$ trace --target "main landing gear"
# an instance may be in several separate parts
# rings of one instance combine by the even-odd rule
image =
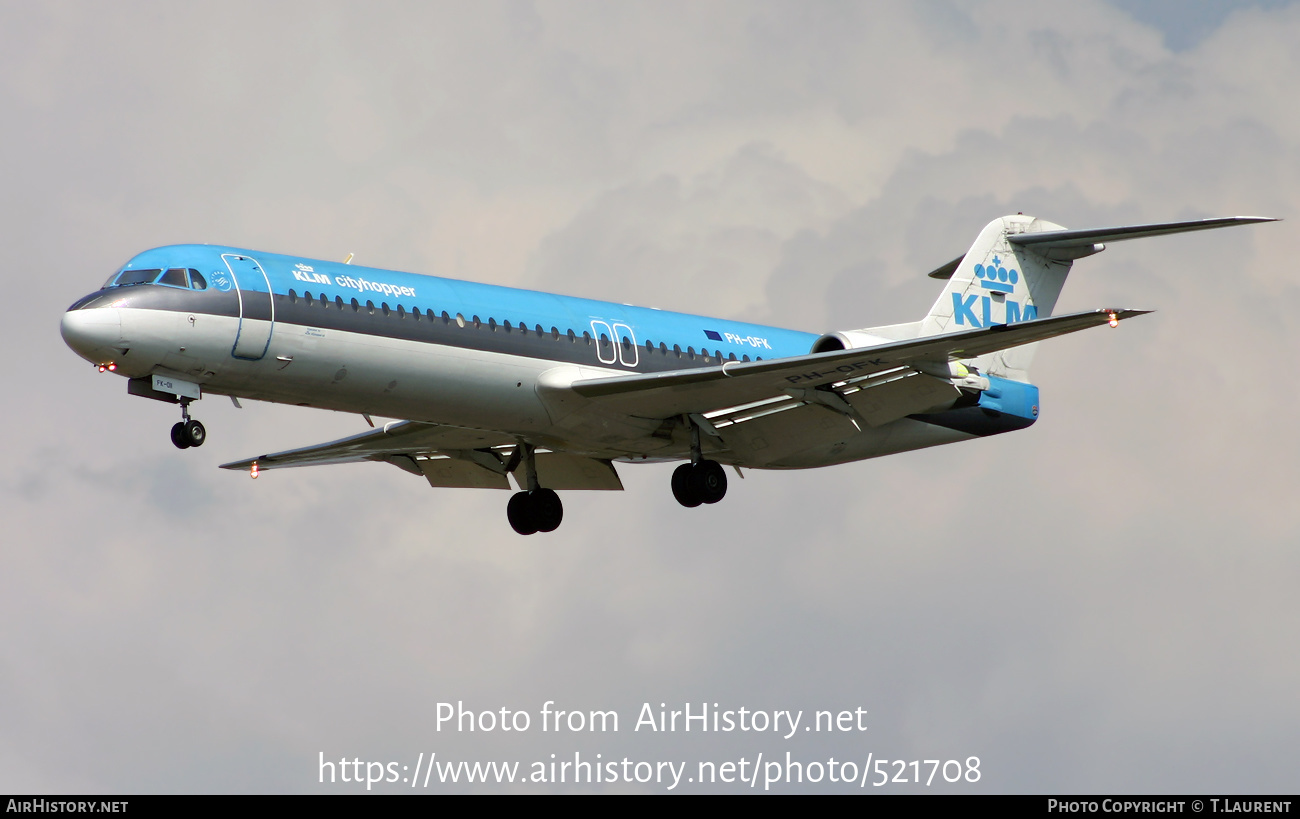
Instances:
[[[554,490],[540,488],[534,490],[517,492],[511,497],[507,509],[508,520],[515,531],[522,535],[529,535],[538,532],[550,532],[559,527],[563,517],[563,507],[560,499]]]
[[[171,428],[171,441],[179,449],[202,446],[206,439],[206,431],[202,423],[189,417],[188,406],[191,399],[183,398],[180,401],[183,419]]]
[[[691,420],[691,462],[679,466],[673,473],[671,484],[673,495],[681,505],[691,508],[704,504],[713,504],[722,500],[726,493],[728,484],[724,469],[719,463],[701,457],[700,427]]]
[[[539,532],[551,532],[558,528],[563,518],[563,508],[560,498],[554,490],[539,487],[534,450],[532,445],[520,442],[517,451],[519,458],[516,468],[521,465],[524,470],[524,480],[519,483],[528,489],[515,493],[507,505],[507,515],[510,525],[518,534],[529,535]]]
[[[727,477],[721,465],[712,460],[702,459],[695,463],[681,464],[673,473],[671,486],[674,496],[681,505],[691,508],[704,504],[713,504],[723,499],[727,490]]]

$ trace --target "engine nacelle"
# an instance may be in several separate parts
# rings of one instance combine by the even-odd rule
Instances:
[[[821,336],[814,343],[810,351],[812,354],[841,350],[863,348],[888,343],[893,339],[873,335],[857,330],[829,333]]]

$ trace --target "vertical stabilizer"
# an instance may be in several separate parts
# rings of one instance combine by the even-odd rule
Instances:
[[[920,335],[926,336],[1047,317],[1051,315],[1074,258],[1095,253],[1101,247],[1091,244],[1064,252],[1042,253],[1014,243],[1008,237],[1063,229],[1058,225],[1026,215],[1011,215],[994,220],[983,229],[970,249],[955,267],[946,287],[921,324]],[[1027,380],[1027,371],[1037,344],[1031,344],[976,359],[976,366],[986,373],[1016,380]]]

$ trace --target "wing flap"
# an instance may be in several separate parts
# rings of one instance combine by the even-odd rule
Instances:
[[[538,479],[541,486],[557,490],[600,490],[621,491],[624,487],[611,461],[560,452],[539,452],[536,456]]]
[[[952,402],[961,395],[951,381],[916,372],[911,372],[903,376],[878,385],[845,395],[845,401],[874,428],[910,415],[923,412]]]
[[[495,472],[472,461],[449,457],[419,458],[416,463],[430,485],[436,488],[475,488],[510,489],[510,484],[505,474]]]

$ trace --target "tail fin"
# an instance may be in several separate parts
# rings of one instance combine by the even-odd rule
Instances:
[[[1109,242],[1276,220],[1262,217],[1232,217],[1182,222],[1072,231],[1038,218],[1019,214],[996,219],[986,226],[966,254],[929,274],[933,277],[949,279],[946,287],[920,325],[919,336],[925,336],[1047,317],[1051,315],[1074,260],[1101,252]],[[976,362],[987,373],[1015,380],[1027,380],[1027,372],[1037,345],[1031,344],[992,354]]]
[[[931,276],[950,271],[948,284],[921,324],[920,335],[925,336],[1050,316],[1075,258],[1096,253],[1100,248],[1090,243],[1057,260],[1009,241],[1011,236],[1062,231],[1059,225],[1023,215],[1012,215],[993,220],[983,229],[969,251],[955,265],[950,263]],[[976,365],[984,372],[1015,380],[1028,381],[1027,372],[1037,345],[1031,344],[983,357]]]

